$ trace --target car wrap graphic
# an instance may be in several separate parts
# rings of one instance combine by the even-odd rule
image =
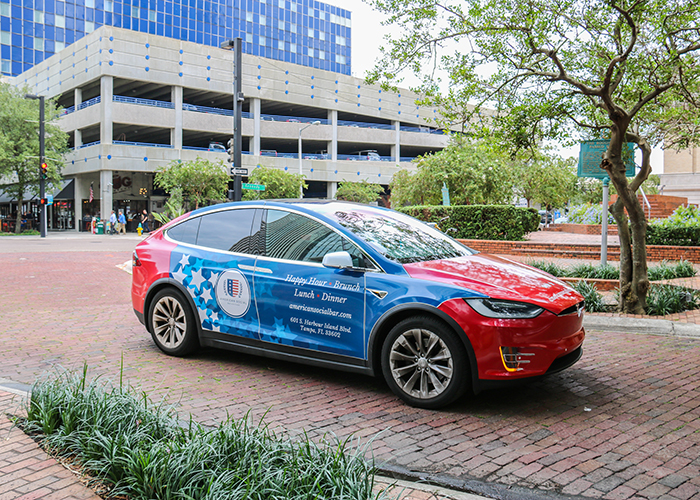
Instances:
[[[241,261],[255,261],[246,257],[238,258],[230,255],[196,249],[178,245],[171,253],[170,263],[171,277],[182,285],[193,299],[202,328],[210,331],[234,334],[255,339],[259,338],[257,313],[252,305],[253,299],[247,277],[237,268]],[[232,292],[235,288],[239,288],[236,296],[228,296],[229,288]],[[216,291],[220,283],[222,290]],[[229,280],[238,284],[229,284]],[[247,294],[243,295],[247,289]]]

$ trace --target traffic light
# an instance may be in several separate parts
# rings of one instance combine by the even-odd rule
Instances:
[[[234,140],[232,137],[227,143],[227,151],[229,155],[228,160],[229,163],[234,163]]]
[[[40,198],[39,200],[39,204],[43,206],[43,205],[47,205],[47,200],[48,202],[47,198]]]
[[[47,179],[48,175],[47,174],[48,166],[46,162],[43,162],[40,167],[40,171],[41,179]]]

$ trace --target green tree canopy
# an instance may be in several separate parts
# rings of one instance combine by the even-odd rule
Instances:
[[[366,179],[360,182],[351,182],[343,180],[336,192],[336,199],[367,204],[377,201],[380,195],[384,190],[380,184],[369,183]]]
[[[514,185],[511,171],[512,163],[508,157],[486,141],[470,139],[460,135],[453,135],[448,145],[444,150],[418,158],[418,164],[415,174],[403,169],[393,175],[391,186],[392,196],[392,206],[423,205],[442,205],[442,193],[443,183],[449,188],[450,204],[457,205],[482,204],[506,204],[512,201],[514,194]]]
[[[304,176],[294,173],[290,173],[280,169],[257,166],[250,174],[248,178],[250,183],[261,184],[265,186],[265,191],[244,190],[243,195],[243,200],[270,199],[279,199],[298,198],[300,194],[300,184],[305,188],[309,187],[304,182]]]
[[[197,157],[196,160],[182,162],[178,160],[173,161],[167,166],[156,172],[154,184],[170,193],[177,189],[187,201],[194,204],[195,209],[209,201],[218,201],[226,199],[228,187],[229,176],[222,161],[213,162]]]
[[[38,198],[40,177],[39,148],[39,100],[24,99],[27,89],[18,89],[0,81],[0,191],[9,195],[21,207],[26,198]],[[68,135],[57,126],[58,113],[55,103],[50,100],[45,100],[45,160],[48,166],[46,184],[47,192],[60,186],[63,163],[63,155],[67,150]],[[21,231],[21,210],[17,211],[16,233]]]
[[[700,11],[696,0],[564,0],[552,3],[548,0],[431,0],[373,0],[373,6],[390,16],[389,22],[398,25],[401,35],[391,40],[368,80],[392,84],[405,68],[422,75],[426,103],[440,107],[447,121],[458,120],[470,129],[481,127],[514,150],[532,149],[544,139],[610,139],[601,163],[620,196],[612,208],[618,227],[620,242],[621,293],[620,306],[624,312],[643,313],[649,286],[646,259],[646,220],[635,193],[650,173],[650,148],[664,139],[666,147],[696,145],[700,138],[694,131],[700,123],[697,98],[700,93]],[[630,183],[625,176],[623,151],[627,142],[636,143],[642,152],[641,170]],[[444,70],[448,76],[447,91],[441,94],[440,83],[434,77],[434,67]],[[480,122],[479,117],[487,117],[486,108],[492,109],[491,117]]]
[[[514,181],[516,190],[520,196],[526,199],[529,207],[534,203],[538,203],[543,206],[564,207],[576,193],[577,182],[576,169],[576,162],[573,158],[565,159],[558,156],[539,153],[527,157],[517,164],[514,170]]]

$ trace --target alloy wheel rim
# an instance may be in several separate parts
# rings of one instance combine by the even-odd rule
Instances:
[[[172,297],[167,296],[161,298],[156,304],[154,308],[152,321],[154,333],[158,340],[164,347],[172,349],[179,347],[184,340],[187,327],[187,322],[185,312],[179,301]]]
[[[419,399],[428,399],[436,397],[443,393],[449,385],[453,375],[453,361],[451,353],[447,346],[439,336],[429,330],[421,329],[412,329],[405,332],[396,339],[392,345],[389,359],[391,372],[394,380],[404,393]]]

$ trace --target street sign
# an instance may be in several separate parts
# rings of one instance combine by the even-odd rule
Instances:
[[[53,196],[52,194],[48,194],[46,195],[47,201],[47,205],[52,205],[53,203]]]
[[[244,183],[242,185],[242,189],[249,190],[264,191],[265,189],[265,185],[256,184]]]
[[[605,153],[610,142],[609,140],[590,140],[592,141],[581,141],[577,175],[580,177],[589,177],[601,179],[608,177],[608,172],[600,168],[603,154]],[[635,173],[634,150],[634,143],[627,143],[629,153],[625,160],[626,170],[625,177],[634,177]]]
[[[230,170],[230,174],[233,175],[248,175],[248,169],[246,168],[241,168],[231,167]]]

